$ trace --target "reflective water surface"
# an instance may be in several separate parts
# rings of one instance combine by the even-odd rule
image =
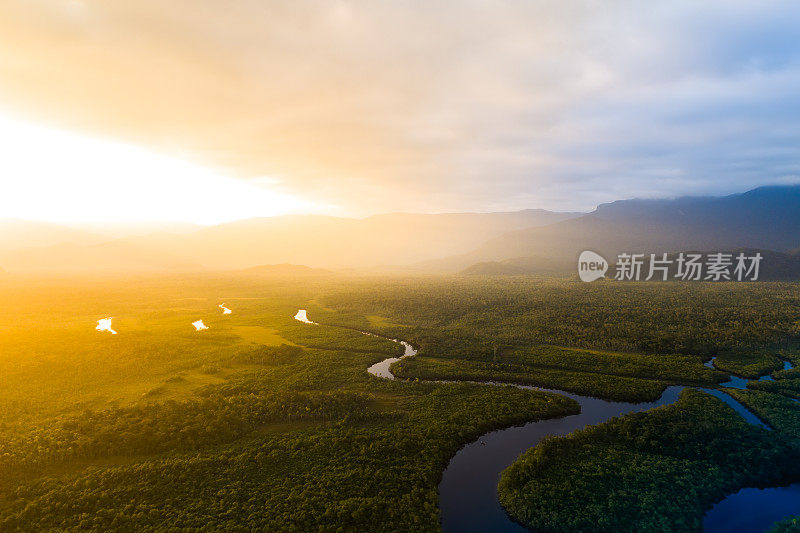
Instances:
[[[557,393],[576,400],[582,406],[579,414],[556,419],[545,420],[487,433],[462,448],[450,461],[439,485],[439,500],[442,529],[447,532],[523,532],[527,530],[510,519],[499,503],[497,488],[501,472],[510,465],[519,455],[549,436],[562,436],[590,425],[594,425],[625,414],[647,410],[675,402],[684,386],[669,386],[657,402],[641,403],[613,402],[562,391],[492,382],[482,382],[487,385],[500,386],[514,386]],[[714,506],[706,515],[703,523],[704,531],[716,533],[764,531],[776,522],[800,514],[800,482],[786,487],[759,489],[747,488],[729,496]],[[770,429],[767,425],[741,404],[722,390],[702,388],[701,390],[718,398],[730,406],[749,423]],[[388,368],[401,358],[415,355],[418,351],[407,342],[389,338],[405,347],[404,356],[385,359],[368,368],[368,373],[382,378],[395,379]],[[731,380],[721,385],[730,388],[746,388],[747,379],[731,376]],[[314,325],[308,318],[305,310],[299,310],[294,319]],[[714,358],[704,364],[713,369]],[[792,368],[791,363],[785,362],[784,369]],[[439,381],[446,386],[449,382]]]

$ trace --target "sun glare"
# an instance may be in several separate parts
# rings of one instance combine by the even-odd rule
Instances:
[[[308,324],[317,324],[314,322],[309,320],[307,316],[307,311],[303,309],[299,310],[293,318],[297,320]]]
[[[111,317],[98,320],[98,324],[95,329],[98,331],[106,331],[112,334],[117,334],[117,332],[112,329],[112,318]]]
[[[314,211],[314,205],[295,196],[268,189],[261,179],[252,183],[222,175],[202,166],[126,144],[44,127],[0,116],[0,141],[3,155],[0,159],[0,171],[3,193],[0,197],[1,217],[29,219],[56,222],[108,222],[177,221],[210,224],[251,217],[276,215],[300,211]]]

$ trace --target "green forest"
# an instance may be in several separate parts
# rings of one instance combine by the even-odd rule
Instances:
[[[0,376],[0,531],[200,530],[205,531],[440,531],[437,488],[445,466],[458,449],[490,430],[578,413],[578,403],[562,395],[507,386],[425,382],[430,379],[461,381],[493,380],[555,388],[613,400],[640,401],[656,399],[669,384],[714,388],[728,379],[724,370],[752,378],[770,373],[775,381],[750,381],[748,390],[730,392],[777,431],[769,432],[748,426],[716,398],[688,390],[677,405],[615,420],[566,438],[550,440],[529,452],[503,476],[503,504],[524,523],[558,530],[590,524],[649,524],[664,530],[695,530],[705,508],[740,486],[796,478],[798,423],[796,372],[781,370],[784,360],[798,361],[800,294],[793,283],[711,284],[585,284],[571,280],[528,277],[374,276],[315,275],[302,278],[251,273],[185,276],[179,278],[17,279],[0,281],[0,298],[13,304],[0,309]],[[398,381],[378,379],[365,371],[373,363],[403,354],[401,345],[358,330],[410,341],[420,353],[392,365]],[[600,485],[609,488],[578,516],[566,516],[567,502]],[[681,494],[666,501],[655,496],[673,479]],[[112,316],[116,336],[93,329],[98,319]],[[313,326],[292,319],[298,309],[307,309]],[[541,472],[533,459],[543,454],[553,458]],[[210,329],[197,333],[190,323],[201,318]],[[624,514],[624,505],[638,505],[642,514]],[[223,301],[234,313],[223,316],[217,306]],[[724,462],[742,467],[730,477]],[[703,365],[716,356],[717,371]]]
[[[774,434],[746,423],[731,409],[712,397],[698,391],[686,390],[675,404],[615,419],[562,438],[551,438],[526,453],[503,473],[500,483],[501,502],[514,519],[539,531],[699,531],[704,510],[727,494],[745,486],[765,486],[800,477],[800,445],[787,434]]]

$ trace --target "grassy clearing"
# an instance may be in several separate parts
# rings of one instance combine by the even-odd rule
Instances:
[[[279,335],[276,329],[259,326],[234,326],[232,329],[234,333],[242,338],[246,342],[269,346],[279,346],[283,344],[291,345],[295,344]]]
[[[365,318],[369,321],[368,322],[371,327],[380,329],[383,328],[395,328],[404,327],[404,325],[390,321],[388,318],[375,315],[370,315]]]

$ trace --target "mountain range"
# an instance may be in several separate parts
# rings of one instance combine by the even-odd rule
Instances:
[[[449,255],[466,253],[488,240],[511,231],[559,222],[583,213],[559,213],[536,209],[516,212],[431,214],[383,214],[360,219],[313,215],[293,215],[241,220],[179,234],[165,231],[98,242],[63,238],[55,231],[48,245],[20,247],[25,238],[7,239],[18,246],[0,246],[0,265],[12,272],[33,272],[156,271],[165,270],[242,269],[264,264],[287,263],[326,268],[374,268],[384,266],[404,266]]]
[[[610,259],[623,252],[657,253],[690,250],[718,251],[747,248],[789,252],[800,246],[800,186],[774,186],[758,188],[745,193],[719,197],[689,197],[659,200],[623,200],[601,205],[594,211],[583,216],[542,227],[513,231],[489,240],[471,252],[422,263],[422,269],[458,271],[478,263],[514,259],[513,263],[528,271],[537,263],[548,265],[574,264],[582,250],[592,250]]]
[[[477,273],[548,273],[572,271],[579,252],[590,249],[612,260],[621,252],[655,253],[691,250],[724,251],[744,248],[780,252],[785,264],[794,264],[791,257],[800,244],[800,185],[763,187],[730,196],[622,200],[600,205],[591,213],[567,213],[532,209],[514,212],[490,213],[413,214],[401,213],[378,215],[360,219],[314,215],[293,215],[241,220],[209,227],[190,227],[110,238],[106,234],[39,223],[6,220],[0,223],[0,266],[9,272],[182,271],[212,269],[247,269],[259,265],[290,264],[329,269],[413,268],[417,270]]]

